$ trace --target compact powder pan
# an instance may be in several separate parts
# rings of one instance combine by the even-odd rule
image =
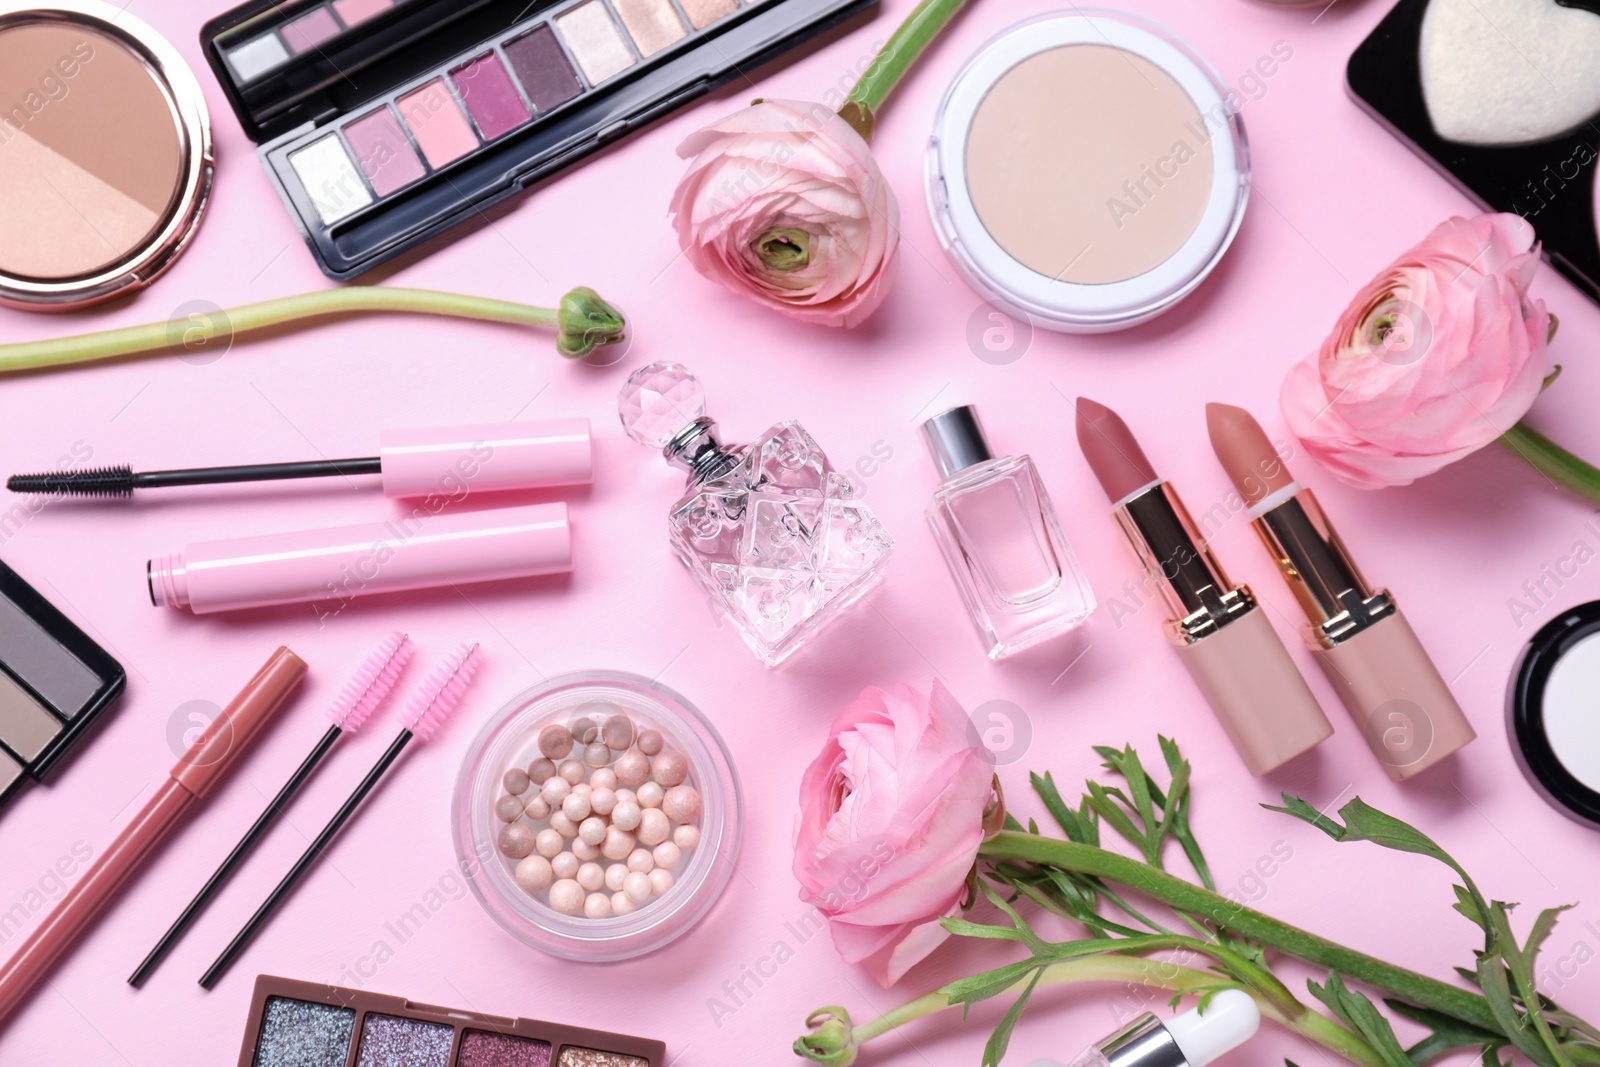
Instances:
[[[191,240],[209,198],[213,167],[206,108],[198,84],[175,50],[149,27],[116,6],[96,0],[68,0],[44,8],[0,2],[0,303],[32,310],[62,310],[93,303],[149,283],[169,266]]]
[[[1596,711],[1595,694],[1600,691],[1600,600],[1573,607],[1540,629],[1530,641],[1513,673],[1508,698],[1508,728],[1512,750],[1530,784],[1554,806],[1577,821],[1600,829],[1600,714]]]
[[[1150,319],[1179,302],[1205,279],[1229,246],[1243,218],[1249,186],[1249,155],[1244,130],[1224,86],[1204,60],[1168,33],[1131,15],[1100,12],[1050,14],[1015,25],[987,43],[958,74],[936,117],[927,164],[929,206],[940,241],[970,283],[988,298],[1044,327],[1071,332],[1098,332],[1124,328]]]

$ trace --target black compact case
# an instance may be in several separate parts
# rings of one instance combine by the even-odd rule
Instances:
[[[1568,133],[1538,141],[1505,145],[1462,144],[1446,140],[1436,132],[1425,102],[1420,55],[1423,17],[1431,0],[1401,0],[1354,52],[1347,66],[1347,86],[1353,99],[1485,209],[1517,214],[1532,224],[1551,263],[1592,299],[1600,303],[1600,246],[1594,202],[1597,166],[1600,162],[1600,116],[1595,116]],[[1596,0],[1577,0],[1564,6],[1600,11]]]
[[[200,39],[210,64],[321,268],[333,279],[349,279],[421,244],[622,137],[823,32],[876,7],[876,0],[320,0],[256,0],[209,21]],[[446,122],[457,144],[476,143],[453,159],[433,159],[418,132],[431,114]],[[568,99],[541,98],[544,73],[572,81]],[[503,130],[492,108],[523,108],[528,117]],[[534,68],[535,42],[547,72]]]

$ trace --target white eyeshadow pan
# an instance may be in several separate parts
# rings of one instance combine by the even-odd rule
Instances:
[[[331,224],[372,203],[374,198],[337,135],[331,134],[290,155],[289,160],[324,224]]]
[[[602,0],[588,0],[557,17],[555,23],[591,85],[596,85],[633,65],[636,59]]]
[[[242,80],[248,82],[273,69],[289,59],[288,49],[275,34],[267,33],[228,52],[229,62]]]

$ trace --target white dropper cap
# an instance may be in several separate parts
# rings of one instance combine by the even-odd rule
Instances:
[[[1202,1014],[1198,1007],[1165,1021],[1165,1027],[1178,1046],[1189,1067],[1204,1067],[1245,1042],[1257,1032],[1260,1021],[1260,1013],[1255,1001],[1243,991],[1234,989],[1220,992],[1211,998]]]

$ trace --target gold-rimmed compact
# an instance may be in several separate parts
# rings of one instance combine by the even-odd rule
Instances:
[[[101,301],[149,283],[167,269],[193,238],[209,198],[213,177],[213,160],[207,111],[199,84],[176,50],[145,23],[102,0],[61,0],[44,6],[0,1],[0,303],[29,310],[66,310]]]

